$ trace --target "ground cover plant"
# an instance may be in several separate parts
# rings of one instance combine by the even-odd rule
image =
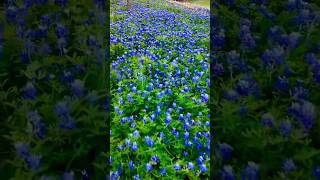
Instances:
[[[209,109],[207,105],[209,97],[209,16],[203,12],[196,12],[181,8],[166,6],[165,2],[152,1],[148,2],[144,1],[135,1],[131,10],[126,9],[126,4],[122,1],[112,1],[111,8],[110,40],[111,74],[112,111],[111,132],[111,154],[110,158],[111,170],[110,175],[111,179],[182,179],[186,178],[193,179],[209,179],[210,142],[209,138],[210,134]]]
[[[20,180],[39,179],[104,179],[106,175],[107,159],[105,154],[106,134],[107,125],[104,121],[106,114],[105,106],[107,78],[105,55],[105,41],[106,22],[105,1],[67,0],[15,0],[7,0],[1,10],[5,16],[1,16],[2,25],[0,71],[0,111],[1,115],[0,160],[0,179],[16,179]]]
[[[290,0],[286,1],[247,0],[212,1],[213,19],[211,29],[212,34],[211,39],[213,48],[212,55],[214,61],[212,66],[213,88],[212,100],[214,104],[214,122],[213,126],[215,134],[215,151],[214,168],[218,170],[214,172],[215,179],[320,179],[320,129],[319,110],[320,106],[319,65],[320,36],[319,21],[319,1]]]

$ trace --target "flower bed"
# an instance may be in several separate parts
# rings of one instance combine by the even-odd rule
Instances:
[[[112,3],[111,24],[111,56],[112,60],[111,81],[112,103],[113,107],[111,127],[111,153],[110,162],[112,166],[111,173],[111,179],[123,178],[144,179],[153,179],[157,178],[166,179],[182,179],[186,177],[193,179],[197,177],[209,177],[210,126],[209,119],[209,110],[207,106],[209,95],[209,65],[208,61],[209,35],[209,17],[182,9],[174,8],[158,4],[150,7],[151,4],[136,3],[131,11],[126,11],[125,3],[118,3]]]

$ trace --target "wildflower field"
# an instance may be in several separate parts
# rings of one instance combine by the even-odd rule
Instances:
[[[111,3],[110,47],[112,64],[111,73],[112,110],[111,133],[111,179],[124,178],[135,179],[196,179],[200,177],[209,179],[210,136],[209,109],[207,105],[209,98],[209,15],[204,12],[194,12],[187,9],[165,6],[165,2],[155,1],[135,3],[134,7],[128,11],[124,3],[119,2]]]
[[[4,3],[1,19],[1,41],[0,78],[0,111],[1,115],[0,158],[0,179],[12,179],[23,180],[40,179],[44,180],[53,179],[105,179],[108,159],[105,155],[106,133],[107,128],[104,121],[106,115],[105,102],[107,90],[106,66],[105,53],[106,49],[104,36],[107,17],[104,7],[104,1],[68,0],[70,1],[59,0],[19,1],[9,0]]]
[[[320,180],[320,0],[210,0],[210,13],[207,0],[197,0],[184,3],[162,0],[133,0],[130,7],[125,0],[7,0],[0,7],[1,14],[0,23],[0,179],[29,180],[117,179],[159,179],[178,180],[182,179],[263,180]]]
[[[320,106],[319,65],[320,36],[319,21],[319,1],[287,0],[283,1],[259,0],[229,0],[212,2],[213,19],[211,28],[212,56],[212,99],[215,111],[212,115],[214,120],[213,127],[215,144],[215,157],[213,166],[218,170],[214,172],[212,179],[320,179],[320,131],[319,110]]]

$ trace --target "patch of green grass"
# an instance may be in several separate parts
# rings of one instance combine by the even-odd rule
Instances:
[[[207,7],[205,8],[210,8],[210,0],[194,0],[190,1],[190,3],[200,6]]]

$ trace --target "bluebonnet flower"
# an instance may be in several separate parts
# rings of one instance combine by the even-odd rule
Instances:
[[[304,60],[310,65],[314,65],[318,64],[318,60],[315,54],[313,53],[306,53],[304,56]]]
[[[289,80],[284,77],[281,77],[279,75],[275,84],[275,88],[279,90],[284,91],[288,90],[290,86],[290,84]]]
[[[143,117],[143,123],[145,124],[147,122],[147,118],[145,117]]]
[[[240,62],[240,54],[238,53],[234,50],[233,50],[227,53],[227,60],[229,64],[236,64],[239,60]]]
[[[291,124],[289,121],[283,121],[280,123],[279,130],[279,131],[283,136],[288,137],[291,133],[292,129],[292,125]]]
[[[17,8],[11,5],[7,5],[9,6],[4,10],[6,10],[5,13],[6,18],[7,22],[11,23],[15,23],[17,20],[18,13],[17,12]]]
[[[147,162],[146,167],[147,172],[150,172],[152,170],[152,166],[149,162],[148,164]]]
[[[209,95],[207,94],[201,94],[201,96],[205,103],[208,103],[209,99]]]
[[[71,84],[74,80],[74,78],[71,72],[67,71],[63,71],[63,74],[61,80],[66,83],[69,84],[70,83]]]
[[[59,6],[64,7],[67,5],[68,1],[69,0],[55,0],[55,4]]]
[[[296,32],[294,32],[290,33],[287,37],[287,41],[286,43],[287,47],[291,48],[295,48],[299,43],[301,39],[301,35],[302,36],[300,33]]]
[[[222,172],[221,177],[222,180],[235,180],[236,178],[234,174],[233,169],[230,165],[225,165],[223,168]]]
[[[120,151],[124,150],[124,148],[122,144],[121,144],[117,147],[118,151]]]
[[[39,25],[37,30],[35,32],[35,36],[38,38],[47,38],[48,36],[48,30],[46,26]]]
[[[44,55],[47,55],[51,53],[52,51],[52,50],[49,44],[45,43],[44,44],[43,43],[39,49],[40,53]]]
[[[130,170],[133,171],[134,169],[134,163],[131,159],[129,162],[129,164]]]
[[[120,176],[119,172],[118,171],[112,172],[111,170],[110,175],[110,179],[113,180],[117,180]]]
[[[261,118],[261,121],[263,125],[269,128],[273,128],[275,127],[274,118],[272,115],[273,114],[268,113],[264,113]]]
[[[177,106],[175,102],[173,102],[172,107],[175,109]]]
[[[31,82],[28,82],[23,88],[23,98],[25,99],[29,99],[34,100],[36,98],[37,94],[37,90]]]
[[[130,139],[126,139],[125,142],[126,147],[130,147],[131,146],[131,142]]]
[[[85,94],[86,88],[85,90],[84,82],[78,79],[75,80],[75,81],[71,83],[71,90],[74,96],[77,97],[81,97]]]
[[[136,130],[133,132],[133,136],[137,138],[140,137],[140,134],[138,130]]]
[[[172,119],[170,115],[167,115],[165,120],[165,124],[168,126],[171,122]]]
[[[119,174],[121,175],[121,174],[123,170],[123,163],[121,163],[118,169]]]
[[[175,171],[179,171],[181,168],[180,164],[176,163],[175,165],[174,163],[174,169]]]
[[[121,124],[125,124],[127,122],[128,118],[127,117],[123,117],[122,119],[121,117]]]
[[[286,159],[283,164],[283,170],[286,172],[291,172],[295,170],[296,168],[294,161],[291,159]]]
[[[53,178],[51,176],[43,175],[38,179],[43,180],[52,180]]]
[[[162,168],[160,169],[160,173],[162,176],[166,176],[167,175],[166,172],[166,168]]]
[[[265,4],[269,1],[267,0],[251,0],[252,3],[261,4]]]
[[[81,170],[82,180],[90,180],[90,175],[86,169],[85,168],[82,172]]]
[[[68,115],[64,117],[61,117],[61,121],[59,125],[59,126],[61,129],[70,130],[74,129],[76,126],[75,120],[69,115]]]
[[[179,138],[179,132],[175,127],[174,129],[173,127],[172,132],[176,138]]]
[[[273,49],[268,49],[262,54],[260,58],[264,64],[269,65],[280,65],[284,63],[285,62],[284,51],[282,47],[276,46],[278,47],[271,48]]]
[[[67,39],[65,38],[58,38],[57,41],[57,46],[59,49],[59,55],[61,56],[65,53],[65,49],[67,46]]]
[[[31,155],[26,158],[26,163],[27,163],[29,168],[33,171],[35,171],[39,170],[41,163],[41,159],[42,157],[38,155]]]
[[[157,155],[153,155],[151,158],[152,161],[157,164],[159,161],[159,157]]]
[[[251,28],[247,25],[243,24],[240,28],[240,32],[241,46],[245,48],[246,49],[251,49],[255,47],[256,45],[256,44],[255,40],[251,34],[250,29]]]
[[[204,163],[204,159],[203,156],[199,156],[197,160],[198,164],[200,164]]]
[[[289,11],[298,10],[296,9],[303,8],[302,3],[304,1],[300,0],[288,0],[287,3],[287,7]]]
[[[159,136],[161,139],[165,138],[165,136],[163,132],[161,132],[160,131]]]
[[[194,144],[190,141],[185,141],[185,145],[186,147],[190,147]]]
[[[194,170],[194,164],[192,162],[188,162],[187,164],[187,168],[191,170]]]
[[[201,164],[200,167],[200,171],[203,173],[207,171],[207,168],[205,164]]]
[[[135,175],[134,176],[134,180],[141,180],[142,178],[137,174]]]
[[[154,122],[156,119],[155,113],[154,115],[153,113],[150,117],[150,119]]]
[[[220,29],[222,30],[216,32],[215,34],[214,32],[213,40],[213,44],[215,48],[222,48],[224,46],[225,42],[225,35],[224,30]]]
[[[224,73],[224,68],[222,64],[216,64],[212,66],[213,70],[213,76],[214,76],[218,77],[223,75]]]
[[[297,79],[297,84],[292,93],[292,95],[295,99],[300,100],[307,100],[309,95],[309,90],[303,87],[303,82],[298,80]]]
[[[196,149],[199,150],[202,148],[202,144],[200,143],[196,143]]]
[[[22,51],[20,56],[23,63],[29,63],[31,61],[30,58],[30,53],[29,53],[24,50]]]
[[[150,91],[154,90],[154,86],[153,83],[150,83],[149,86],[149,91]]]
[[[224,160],[230,160],[232,156],[232,152],[233,150],[232,146],[228,145],[230,144],[223,143],[219,145],[220,152],[221,156],[223,159]]]
[[[266,6],[262,5],[263,6],[260,6],[257,10],[262,14],[269,19],[273,21],[275,17],[275,14],[269,11],[268,10]]]
[[[132,123],[134,119],[135,118],[131,115],[130,117],[129,115],[128,122]]]
[[[182,121],[183,119],[184,121],[184,117],[183,114],[180,114],[178,120]]]
[[[68,172],[64,172],[62,176],[62,179],[65,180],[74,180],[75,178],[74,172],[72,171]]]
[[[303,101],[300,103],[294,103],[289,107],[288,112],[288,113],[294,117],[304,126],[305,130],[310,130],[313,126],[316,115],[315,108],[313,104],[307,101]]]
[[[190,154],[186,151],[184,151],[183,154],[184,157],[188,157],[189,155]]]
[[[56,30],[55,34],[56,32],[56,36],[59,40],[61,38],[65,38],[69,33],[69,32],[68,28],[64,26],[61,24],[57,24]]]
[[[256,163],[252,162],[248,162],[248,165],[247,166],[243,171],[241,175],[242,177],[242,179],[254,180],[258,180],[259,178],[259,167]]]
[[[145,139],[145,141],[149,147],[153,147],[154,145],[154,141],[148,136],[146,136]]]
[[[239,95],[237,91],[233,90],[226,90],[226,92],[225,90],[223,94],[224,98],[226,98],[228,100],[233,102],[238,100],[239,99]]]
[[[97,44],[97,42],[95,38],[95,36],[94,38],[91,34],[87,39],[86,44],[87,42],[87,44],[90,48],[94,48]]]
[[[21,141],[17,142],[14,145],[15,148],[19,155],[20,156],[24,159],[25,159],[30,156],[29,147],[29,145],[23,142],[19,142]]]
[[[244,105],[241,105],[239,109],[239,113],[241,116],[245,116],[248,112],[248,108]]]
[[[313,168],[313,172],[312,173],[314,177],[318,180],[320,179],[320,166],[316,166]]]
[[[272,40],[276,42],[280,42],[281,38],[282,31],[279,26],[274,26],[270,28],[268,32],[268,35]]]
[[[248,95],[258,95],[260,90],[259,87],[258,83],[250,77],[249,76],[245,76],[247,77],[241,79],[237,82],[236,87],[237,92],[241,95],[247,96]]]
[[[123,91],[121,87],[118,87],[118,88],[117,92],[120,93]]]
[[[188,139],[190,135],[188,131],[186,131],[183,135],[184,140],[185,139]]]
[[[127,96],[128,101],[131,103],[133,103],[134,99],[133,101],[133,97],[131,93],[130,92]]]
[[[235,4],[235,0],[227,0],[224,2],[227,6],[231,7],[229,6],[234,6]]]
[[[41,116],[39,115],[37,111],[29,111],[27,117],[28,115],[28,120],[29,118],[32,124],[32,132],[40,138],[44,138],[44,136],[47,130],[45,125],[42,120]]]
[[[138,147],[137,143],[135,142],[133,142],[132,145],[132,149],[133,151],[137,151]]]
[[[125,103],[124,99],[121,97],[119,97],[119,103],[120,105],[124,105]]]
[[[70,111],[70,109],[67,101],[61,101],[57,103],[54,109],[54,110],[57,114],[60,117],[64,117],[69,115]]]
[[[304,25],[309,23],[313,20],[315,16],[313,12],[311,10],[307,9],[301,9],[298,15],[298,16],[295,17],[294,22],[298,25]]]
[[[40,24],[48,27],[51,23],[50,15],[46,14],[42,15],[41,14],[40,20]]]

